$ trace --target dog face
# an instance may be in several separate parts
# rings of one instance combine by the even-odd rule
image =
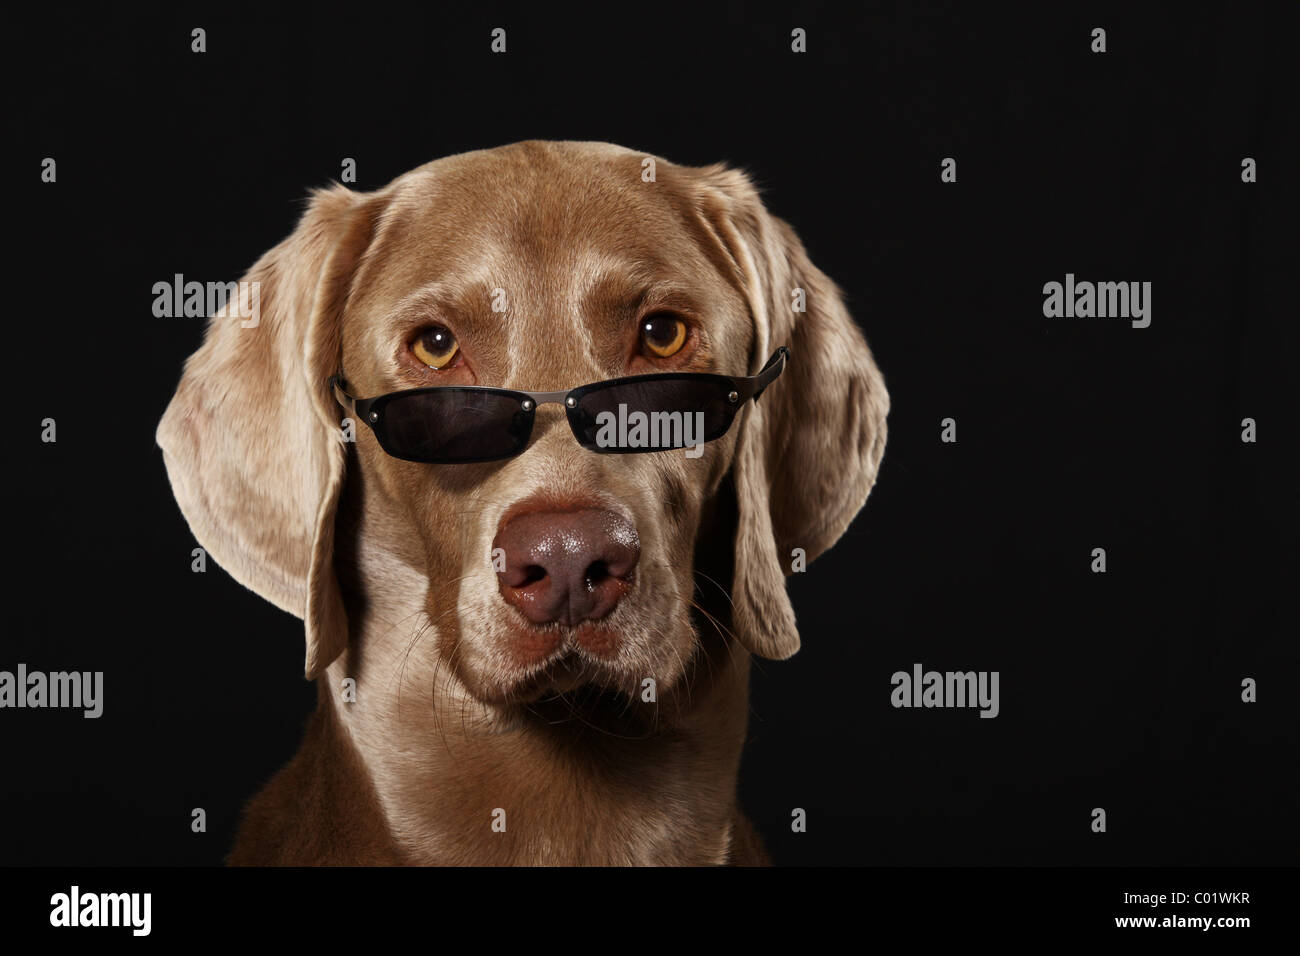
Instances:
[[[639,161],[620,150],[551,147],[493,151],[439,162],[399,181],[366,256],[343,319],[342,360],[350,385],[364,395],[440,385],[489,385],[525,390],[560,390],[615,377],[667,371],[701,371],[748,375],[754,335],[742,290],[711,256],[709,239],[671,175],[643,185]],[[692,560],[701,507],[732,465],[737,428],[690,459],[681,451],[628,455],[599,455],[578,445],[559,406],[541,406],[528,450],[507,462],[431,466],[389,458],[366,428],[357,438],[357,463],[408,522],[400,537],[412,545],[406,559],[422,570],[429,587],[424,603],[444,659],[478,697],[492,701],[520,700],[587,682],[633,693],[647,676],[670,690],[695,651],[690,609],[694,585]]]
[[[676,687],[699,649],[692,613],[697,577],[694,560],[701,523],[724,487],[735,494],[728,631],[752,652],[779,659],[795,652],[799,642],[783,581],[796,547],[810,560],[833,543],[867,498],[883,449],[888,398],[874,361],[830,280],[811,264],[790,228],[767,213],[744,175],[721,167],[687,168],[656,159],[649,179],[642,155],[604,143],[527,143],[437,160],[366,196],[338,188],[317,195],[295,234],[260,260],[246,279],[261,283],[262,320],[253,328],[215,317],[158,430],[174,491],[200,543],[239,580],[307,620],[309,677],[318,674],[347,645],[347,614],[333,566],[337,502],[348,475],[368,488],[386,549],[419,575],[423,610],[442,661],[481,702],[503,706],[590,684],[632,696],[651,677],[662,694]],[[674,371],[751,375],[780,344],[791,347],[789,370],[696,457],[681,450],[603,456],[578,445],[560,406],[540,406],[528,447],[511,460],[433,466],[392,458],[359,422],[350,444],[326,382],[339,371],[359,397],[439,385],[481,385],[552,392],[622,376]]]

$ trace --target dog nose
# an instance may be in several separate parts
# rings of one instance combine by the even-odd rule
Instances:
[[[524,512],[509,519],[499,530],[493,544],[494,558],[504,551],[504,570],[498,570],[500,589],[505,600],[521,610],[534,624],[558,622],[568,626],[608,616],[629,588],[640,553],[638,534],[629,521],[611,511],[595,508],[561,512],[549,511]]]

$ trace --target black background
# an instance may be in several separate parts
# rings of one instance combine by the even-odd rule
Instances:
[[[8,257],[5,621],[0,668],[104,670],[105,716],[68,711],[0,711],[0,864],[217,864],[229,849],[240,807],[295,751],[316,693],[302,678],[302,626],[216,570],[190,572],[192,540],[170,492],[153,432],[204,321],[152,317],[153,282],[233,279],[292,229],[308,187],[327,184],[353,156],[365,190],[438,156],[530,138],[607,140],[692,165],[727,160],[752,172],[773,212],[794,224],[815,262],[843,287],[884,371],[892,398],[889,442],[877,489],[843,541],[790,583],[805,649],[788,663],[758,662],[740,794],[779,864],[1293,864],[1299,857],[1292,482],[1293,408],[1295,201],[1294,37],[1259,11],[1228,4],[1136,12],[1131,4],[1053,4],[1051,13],[992,12],[982,4],[898,4],[852,10],[800,3],[765,14],[743,7],[623,5],[600,12],[360,5],[303,17],[232,5],[89,13],[45,7],[6,31],[7,186],[20,205]],[[1001,671],[1001,716],[981,721],[975,711],[892,709],[890,675],[918,661],[928,668]],[[1043,317],[1041,286],[1070,272],[1082,279],[1153,282],[1153,323]],[[508,29],[508,54],[489,53],[494,26]],[[790,53],[793,26],[808,29],[808,54]],[[940,443],[940,419],[957,419],[959,443]],[[1240,442],[1242,417],[1258,420],[1259,443]],[[1242,678],[1259,680],[1259,703],[1241,703]],[[790,833],[792,807],[808,810],[808,833]],[[208,833],[190,832],[191,808],[207,808]],[[58,160],[58,183],[39,182],[43,157]],[[58,444],[39,442],[44,417],[58,420]],[[940,183],[942,158],[957,159],[958,183]],[[1107,549],[1108,573],[1090,573],[1092,548]],[[194,26],[207,29],[208,53],[189,52]],[[1108,833],[1091,833],[1091,808],[1107,809]],[[1259,183],[1241,183],[1244,156],[1258,160]],[[1091,29],[1107,29],[1108,52],[1090,53]]]

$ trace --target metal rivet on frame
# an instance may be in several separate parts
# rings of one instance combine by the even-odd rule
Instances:
[[[378,421],[380,416],[379,411],[373,411],[369,413],[369,419],[372,423]]]
[[[739,396],[737,391],[731,391],[728,395],[728,401],[735,404],[738,400]]]
[[[531,411],[533,408],[533,401],[526,399],[522,401],[521,406],[524,411]]]
[[[577,399],[572,397],[568,397],[565,401],[566,406],[570,408],[576,407],[577,403]]]

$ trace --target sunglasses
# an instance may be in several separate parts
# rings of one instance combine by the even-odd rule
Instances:
[[[757,398],[782,373],[790,352],[782,345],[755,376],[733,377],[708,373],[664,373],[619,378],[581,386],[568,391],[532,392],[480,386],[446,386],[409,389],[362,400],[346,393],[341,375],[332,376],[329,383],[337,402],[371,428],[384,451],[392,457],[413,462],[445,464],[494,461],[519,455],[529,443],[538,405],[563,404],[573,433],[582,446],[599,453],[641,453],[685,448],[689,458],[702,455],[702,444],[725,435],[744,401]]]

